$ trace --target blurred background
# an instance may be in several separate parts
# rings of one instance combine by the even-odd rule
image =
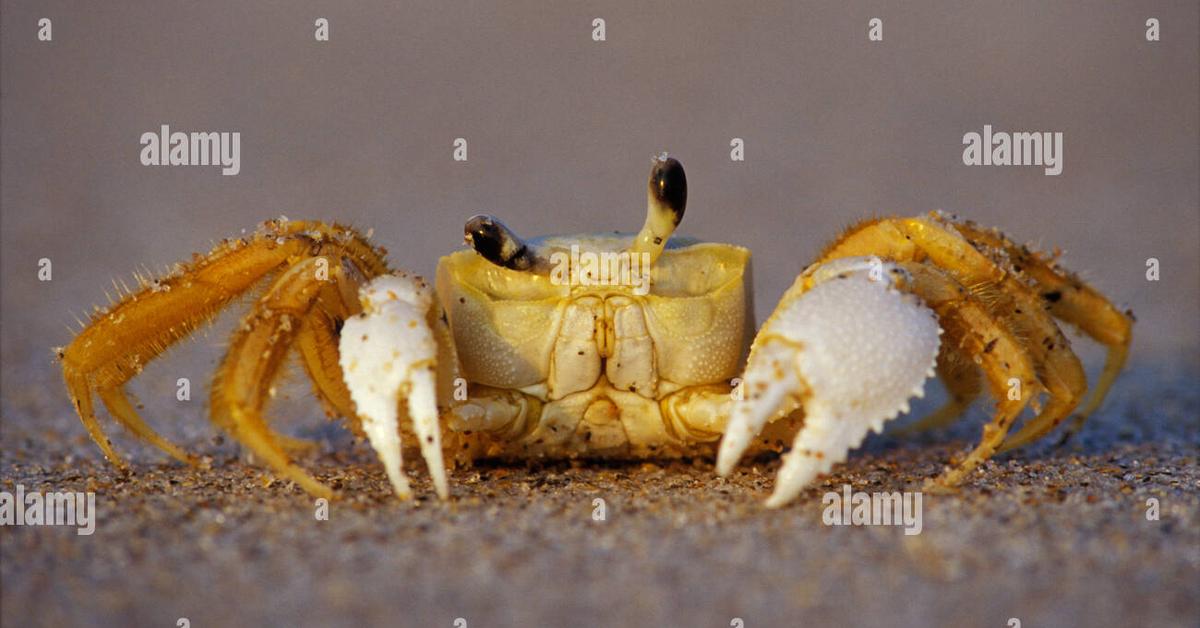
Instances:
[[[50,347],[67,343],[76,314],[105,301],[104,289],[143,265],[157,269],[273,216],[338,220],[372,229],[396,267],[431,274],[438,256],[461,246],[461,225],[472,213],[494,212],[522,235],[638,228],[644,213],[644,182],[651,155],[668,149],[685,163],[691,188],[684,234],[747,245],[755,255],[757,315],[764,318],[795,275],[839,229],[865,216],[945,209],[1006,230],[1017,240],[1063,249],[1065,262],[1137,315],[1135,360],[1164,351],[1194,351],[1200,339],[1200,196],[1198,192],[1197,5],[1190,1],[1096,9],[1087,3],[911,3],[898,12],[885,3],[822,4],[756,3],[753,12],[736,3],[551,3],[346,3],[10,3],[4,5],[2,132],[2,364],[47,363]],[[1060,176],[1045,176],[1038,167],[964,167],[962,136],[987,124],[1004,131],[1063,131],[1066,164]],[[240,131],[241,174],[223,177],[216,167],[145,167],[139,162],[139,136],[166,123],[178,131]],[[53,42],[37,42],[37,20],[52,18]],[[314,41],[314,19],[329,19],[330,42]],[[883,42],[867,41],[869,18],[883,19]],[[745,162],[730,161],[730,138],[745,140]],[[468,140],[468,162],[452,161],[453,140]],[[1144,40],[1148,17],[1160,20],[1162,41]],[[1161,282],[1146,281],[1146,259],[1161,260]],[[37,281],[40,258],[53,260],[53,282]],[[607,41],[592,41],[592,19],[604,18]]]

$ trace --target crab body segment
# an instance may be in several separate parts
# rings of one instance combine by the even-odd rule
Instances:
[[[123,464],[97,423],[92,396],[96,394],[120,423],[182,461],[193,459],[145,425],[124,396],[123,385],[147,362],[266,276],[274,277],[237,332],[213,385],[212,418],[281,474],[315,495],[331,491],[291,461],[298,443],[271,430],[263,415],[268,389],[294,346],[328,413],[343,416],[372,443],[398,496],[411,495],[402,454],[420,450],[439,496],[449,496],[446,459],[569,457],[657,458],[715,454],[719,473],[728,474],[745,453],[790,446],[768,505],[782,506],[910,404],[936,372],[947,386],[951,400],[918,427],[940,426],[958,415],[982,391],[981,373],[998,405],[979,445],[935,481],[951,488],[997,451],[1025,444],[1048,433],[1077,409],[1087,388],[1081,365],[1053,318],[1072,324],[1109,347],[1109,362],[1075,425],[1097,408],[1125,361],[1132,320],[1078,278],[996,232],[935,213],[916,218],[869,220],[847,231],[798,277],[761,329],[754,333],[749,251],[738,246],[671,238],[686,205],[686,180],[679,162],[664,155],[655,159],[648,186],[646,223],[638,234],[547,237],[524,241],[493,217],[475,216],[465,226],[469,249],[441,258],[433,286],[416,276],[389,270],[380,251],[352,229],[315,223],[271,222],[253,236],[227,243],[170,276],[150,281],[100,313],[60,355],[69,392],[86,427],[111,461]],[[1027,406],[1035,412],[1017,433],[1008,432]]]

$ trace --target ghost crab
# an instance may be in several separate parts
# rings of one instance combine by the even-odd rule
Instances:
[[[686,207],[686,179],[680,162],[662,155],[652,163],[645,224],[637,235],[590,235],[523,240],[493,217],[475,216],[466,223],[467,249],[440,259],[434,287],[415,275],[389,270],[382,252],[352,228],[315,222],[268,221],[253,235],[227,241],[163,278],[138,278],[141,285],[95,316],[70,345],[59,351],[67,388],[82,422],[110,461],[125,466],[96,420],[93,394],[125,428],[183,462],[195,459],[143,423],[122,388],[150,360],[268,277],[272,279],[234,335],[212,385],[211,418],[277,472],[316,496],[330,496],[332,491],[291,461],[304,443],[272,431],[262,415],[273,381],[294,346],[324,407],[370,441],[399,497],[412,494],[402,466],[402,448],[417,443],[439,497],[449,496],[444,455],[461,462],[482,458],[579,457],[655,458],[715,454],[718,474],[727,475],[747,451],[781,450],[790,443],[768,506],[784,505],[907,406],[936,371],[950,392],[950,401],[917,427],[940,426],[959,415],[981,391],[981,372],[998,404],[978,446],[936,480],[935,487],[954,487],[992,454],[1031,442],[1058,426],[1080,403],[1087,387],[1083,369],[1054,318],[1073,325],[1108,347],[1107,364],[1074,427],[1098,407],[1125,362],[1133,320],[1055,262],[991,230],[935,212],[924,216],[867,220],[842,233],[796,280],[756,336],[753,331],[749,252],[742,247],[672,238]],[[1014,435],[1009,430],[1028,405],[1035,412]]]

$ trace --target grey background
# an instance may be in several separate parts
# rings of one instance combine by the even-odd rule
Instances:
[[[3,45],[3,345],[6,357],[66,342],[72,314],[104,300],[103,288],[144,264],[156,269],[272,216],[336,219],[373,229],[396,267],[430,274],[438,256],[461,245],[461,225],[474,212],[496,213],[522,234],[637,229],[643,217],[643,186],[650,155],[669,149],[686,164],[691,192],[683,233],[747,245],[756,255],[758,314],[764,318],[791,279],[839,229],[865,216],[946,209],[1008,230],[1016,239],[1064,249],[1066,262],[1139,315],[1135,355],[1162,348],[1197,347],[1200,281],[1196,3],[1186,2],[1104,7],[1080,3],[914,4],[901,11],[879,4],[692,4],[438,3],[419,4],[5,3]],[[986,124],[1001,130],[1061,130],[1065,135],[1065,172],[1050,178],[1034,167],[966,167],[961,162],[961,136]],[[146,167],[139,164],[139,136],[166,123],[176,130],[242,132],[242,174],[224,177],[213,167]],[[33,38],[39,16],[53,18],[55,41],[43,44]],[[1151,14],[1161,19],[1164,41],[1146,43],[1144,21]],[[55,281],[36,282],[36,262],[44,256],[54,261]],[[867,19],[884,18],[884,43],[866,41]],[[331,20],[331,42],[313,41],[314,18]],[[745,138],[746,162],[729,161],[731,137]],[[1163,281],[1145,282],[1145,259],[1160,259]],[[469,141],[468,163],[450,158],[456,136]],[[607,19],[607,42],[590,38],[592,17]]]
[[[4,484],[102,490],[102,544],[77,544],[50,531],[3,530],[3,619],[27,622],[52,605],[43,623],[172,624],[180,612],[229,621],[281,613],[292,621],[409,619],[441,624],[462,613],[498,624],[714,622],[743,612],[777,623],[802,614],[835,622],[854,607],[880,622],[1003,626],[1010,613],[1045,624],[1194,624],[1200,566],[1195,472],[1200,334],[1200,6],[1185,2],[634,3],[4,2],[0,7],[0,452]],[[1131,367],[1093,431],[1075,450],[1023,454],[984,471],[979,487],[933,512],[922,538],[946,559],[898,558],[888,530],[846,537],[817,525],[819,491],[785,515],[757,508],[773,469],[723,485],[707,470],[662,473],[634,467],[517,472],[522,484],[456,473],[457,503],[395,505],[371,456],[355,449],[345,487],[369,496],[330,533],[302,527],[310,503],[287,488],[264,489],[254,466],[241,468],[205,421],[203,399],[230,320],[152,366],[135,385],[151,422],[190,448],[219,456],[213,475],[180,471],[118,434],[119,446],[142,465],[134,478],[114,478],[70,411],[49,348],[69,342],[74,321],[137,267],[160,268],[276,215],[344,221],[373,230],[395,267],[430,274],[439,255],[461,247],[461,223],[475,212],[495,213],[523,235],[638,228],[650,156],[664,149],[683,160],[691,185],[684,234],[747,245],[754,252],[759,318],[828,239],[861,217],[947,209],[1063,254],[1065,262],[1138,316]],[[1005,130],[1064,132],[1064,174],[1047,178],[1040,168],[965,167],[961,137],[987,124]],[[179,131],[240,131],[241,175],[222,177],[216,167],[143,167],[138,138],[165,123]],[[957,448],[928,449],[927,442],[852,459],[842,479],[892,490],[933,474],[950,453],[977,440],[977,425],[952,432]],[[640,513],[598,533],[576,517],[597,493]],[[1168,500],[1175,523],[1148,532],[1127,515],[1150,493]],[[310,424],[318,413],[302,393],[277,405],[281,420]],[[175,377],[192,377],[194,404],[173,403]],[[316,464],[325,478],[348,460],[329,453]],[[313,41],[315,18],[331,20],[331,42]],[[482,538],[501,554],[462,552],[465,541]],[[52,18],[54,42],[35,40],[39,17]],[[869,18],[884,19],[884,42],[867,42]],[[469,162],[450,159],[455,137],[469,140]],[[1161,20],[1162,42],[1144,41],[1147,17]],[[746,162],[728,160],[732,137],[746,140]],[[1076,344],[1094,373],[1101,354],[1083,340]],[[37,260],[53,260],[54,281],[37,282]],[[607,42],[591,41],[592,18],[607,20]],[[1162,281],[1145,281],[1145,262],[1160,259]],[[951,562],[961,575],[920,577]]]

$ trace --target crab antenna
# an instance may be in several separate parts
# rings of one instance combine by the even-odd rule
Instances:
[[[528,245],[510,229],[495,217],[481,214],[471,217],[464,226],[465,240],[478,254],[494,264],[514,270],[540,272],[546,268],[548,263],[532,246]]]
[[[687,197],[687,183],[682,164],[665,152],[654,158],[647,189],[647,215],[644,225],[633,241],[631,251],[635,253],[649,253],[652,262],[659,257],[669,238],[680,222],[685,212]]]

